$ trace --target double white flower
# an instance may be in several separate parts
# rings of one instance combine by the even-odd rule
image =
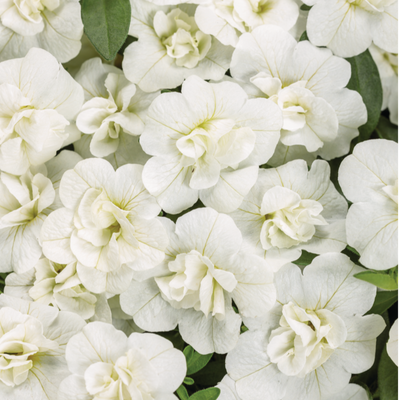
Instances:
[[[148,122],[140,141],[145,153],[155,156],[146,163],[143,173],[143,181],[149,192],[155,196],[163,209],[170,213],[178,213],[191,206],[200,198],[203,203],[221,212],[229,212],[236,209],[255,182],[258,174],[258,165],[265,163],[272,155],[278,140],[281,126],[281,114],[277,106],[271,101],[264,99],[248,100],[246,93],[236,84],[229,82],[210,84],[193,75],[185,81],[182,87],[182,93],[165,93],[156,98],[149,109]]]
[[[242,233],[248,250],[264,257],[275,271],[283,265],[300,257],[302,249],[319,254],[333,251],[338,252],[342,251],[346,245],[345,221],[347,210],[347,202],[337,191],[330,180],[330,170],[329,165],[326,161],[318,160],[314,161],[309,172],[306,162],[302,160],[295,160],[277,168],[260,169],[257,182],[245,198],[238,210],[230,214]]]
[[[156,218],[161,210],[155,200],[144,188],[141,177],[143,167],[139,165],[126,165],[115,171],[107,161],[100,159],[87,159],[78,163],[73,170],[67,171],[63,176],[60,186],[60,197],[65,207],[51,213],[41,229],[41,240],[45,256],[56,263],[66,264],[77,260],[77,273],[83,284],[87,289],[95,293],[109,292],[120,293],[127,288],[135,270],[147,270],[159,264],[164,259],[164,250],[168,242],[165,230],[160,222]]]
[[[193,16],[196,6],[192,5],[176,7],[170,6],[157,6],[145,0],[131,0],[132,16],[129,34],[140,39],[127,47],[124,53],[123,67],[126,77],[146,92],[152,92],[164,88],[174,88],[180,85],[184,79],[192,75],[197,75],[204,79],[221,80],[228,68],[233,49],[227,46],[223,46],[219,41],[204,33],[199,29]]]
[[[301,272],[300,268],[290,263],[283,267],[275,274],[275,282],[277,290],[277,304],[264,318],[245,318],[244,322],[250,330],[241,335],[237,346],[227,356],[226,365],[229,376],[235,380],[237,393],[244,400],[259,400],[267,398],[274,400],[286,399],[313,400],[332,398],[348,398],[357,392],[357,388],[347,386],[353,373],[360,373],[370,368],[374,362],[376,338],[383,330],[385,326],[383,318],[375,314],[363,316],[373,305],[377,288],[352,276],[364,270],[354,264],[343,254],[329,253],[315,258],[312,263]]]
[[[178,323],[180,332],[184,340],[202,354],[207,354],[211,352],[225,353],[235,347],[240,331],[241,315],[254,317],[265,314],[275,300],[275,292],[272,273],[262,258],[240,251],[242,240],[241,234],[231,218],[210,208],[202,208],[190,212],[179,218],[176,225],[168,219],[162,219],[167,230],[170,243],[166,250],[166,257],[163,264],[151,274],[156,277],[147,279],[148,275],[141,276],[144,281],[133,281],[129,289],[121,295],[121,306],[124,311],[133,317],[136,324],[143,329],[151,331],[166,331],[174,329]],[[232,307],[232,299],[235,303],[240,314],[235,313]]]
[[[353,154],[346,157],[341,164],[339,170],[339,182],[345,196],[353,203],[349,210],[346,221],[346,228],[348,244],[356,249],[361,255],[360,262],[368,268],[382,270],[395,267],[398,263],[398,172],[397,168],[398,162],[398,147],[397,142],[380,139],[370,140],[357,144],[353,150]]]
[[[81,39],[83,32],[83,25],[81,20],[79,0],[2,0],[0,4],[0,61],[21,57],[25,56],[32,47],[39,47],[50,52],[61,62],[67,62],[77,55],[81,47]]]
[[[314,159],[318,154],[325,159],[331,159],[348,153],[351,140],[358,135],[358,127],[367,122],[367,111],[360,95],[356,92],[345,88],[351,76],[350,64],[343,59],[333,56],[330,50],[317,48],[307,41],[297,42],[289,33],[276,26],[262,26],[241,36],[232,57],[231,70],[232,76],[240,82],[251,97],[265,97],[275,102],[283,112],[283,124],[280,141],[285,150],[279,150],[283,155],[274,160],[273,165],[277,166],[296,158],[306,157],[308,153],[313,153]],[[301,150],[302,157],[295,154],[296,150]]]

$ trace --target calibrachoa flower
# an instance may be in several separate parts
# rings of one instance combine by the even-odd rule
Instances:
[[[97,157],[104,157],[116,152],[120,144],[120,136],[123,132],[130,135],[137,136],[144,131],[144,122],[149,105],[159,93],[144,93],[133,84],[127,80],[121,70],[113,66],[102,63],[100,58],[95,58],[84,62],[75,78],[83,87],[86,101],[77,117],[77,129],[86,134],[94,134],[90,143],[90,152]]]
[[[398,0],[339,0],[335,1],[327,0],[302,0],[308,5],[313,6],[309,13],[307,24],[307,34],[313,44],[317,46],[327,46],[336,54],[343,57],[351,57],[360,54],[373,43],[387,52],[398,53],[398,39],[397,26]]]
[[[216,387],[220,389],[220,394],[218,398],[218,400],[241,400],[237,393],[235,386],[235,381],[232,380],[229,376],[230,375],[225,375],[225,376],[222,380]]]
[[[394,363],[398,366],[398,319],[396,319],[389,332],[389,339],[386,348],[387,348],[387,352],[390,357]]]
[[[339,182],[345,196],[353,203],[349,210],[346,221],[347,242],[361,254],[360,262],[368,268],[382,270],[394,267],[398,264],[397,256],[398,248],[398,172],[397,168],[398,162],[398,146],[396,142],[381,139],[364,141],[356,145],[352,154],[345,158],[339,167]]]
[[[41,240],[45,256],[56,263],[68,264],[77,260],[77,273],[84,286],[94,293],[108,292],[113,293],[120,293],[128,287],[134,270],[140,271],[152,268],[164,259],[164,250],[168,242],[165,230],[160,221],[156,219],[161,209],[154,198],[145,190],[141,178],[143,166],[130,164],[122,167],[115,171],[109,163],[102,159],[88,159],[80,162],[74,168],[63,175],[60,186],[60,197],[64,207],[50,214],[42,227]]]
[[[240,35],[245,32],[250,31],[258,26],[263,25],[270,24],[279,26],[286,30],[291,29],[295,24],[299,15],[299,8],[296,2],[292,0],[209,0],[204,2],[196,9],[195,18],[196,22],[201,30],[206,33],[215,36],[222,43],[226,45],[236,46]]]
[[[389,109],[390,115],[390,121],[395,124],[398,124],[398,55],[386,52],[373,45],[369,49],[372,56],[378,68],[382,84],[383,95],[382,110]]]
[[[346,246],[345,220],[347,211],[347,202],[337,191],[330,180],[330,167],[326,161],[318,160],[314,161],[309,172],[306,161],[296,160],[275,169],[260,169],[257,181],[240,206],[238,210],[230,214],[241,231],[249,250],[263,256],[276,271],[283,265],[300,257],[302,249],[319,254],[330,252],[341,252]]]
[[[150,107],[146,127],[140,141],[145,153],[155,156],[146,163],[143,173],[143,182],[150,193],[154,195],[161,206],[168,213],[178,213],[191,206],[200,198],[203,203],[221,212],[230,212],[236,209],[255,182],[258,174],[258,166],[266,162],[272,155],[278,142],[282,119],[280,110],[273,102],[266,99],[249,99],[239,85],[229,82],[210,84],[195,76],[190,76],[182,86],[182,93],[165,93],[156,98]]]
[[[50,52],[61,62],[67,62],[77,55],[81,47],[81,39],[83,32],[83,25],[81,19],[81,10],[79,0],[2,0],[0,4],[0,60],[6,60],[25,56],[32,47],[39,47]]]
[[[289,33],[276,26],[262,26],[241,36],[232,58],[231,69],[232,76],[239,81],[244,83],[244,87],[251,97],[266,97],[276,103],[283,113],[283,123],[280,141],[284,146],[303,146],[303,152],[313,152],[314,158],[318,155],[326,159],[331,159],[348,153],[351,140],[359,134],[358,127],[367,122],[367,111],[360,95],[356,92],[345,88],[351,76],[351,66],[346,60],[333,56],[331,50],[317,48],[307,41],[297,42]]]
[[[339,392],[334,394],[332,397],[329,397],[329,400],[368,400],[371,398],[370,397],[366,390],[362,387],[356,384],[348,384],[346,387]]]
[[[370,368],[374,362],[376,338],[383,330],[385,326],[383,318],[375,314],[363,316],[373,305],[377,288],[370,284],[356,279],[353,275],[364,270],[351,262],[346,255],[335,253],[329,253],[317,257],[302,272],[300,268],[292,264],[288,264],[276,272],[277,304],[264,318],[254,319],[245,319],[245,324],[251,329],[240,336],[238,344],[227,356],[226,365],[229,376],[235,380],[237,393],[244,400],[255,400],[268,398],[272,400],[290,399],[309,400],[325,399],[341,391],[349,382],[352,373],[360,373]]]
[[[128,337],[122,332],[115,329],[112,325],[99,322],[89,323],[80,333],[71,338],[67,345],[66,354],[69,369],[72,374],[60,384],[59,400],[97,399],[112,400],[118,399],[131,400],[141,399],[156,400],[174,400],[178,399],[173,393],[181,384],[186,374],[186,361],[182,352],[174,348],[171,342],[157,335],[146,333],[133,333]]]
[[[157,6],[145,0],[131,0],[132,16],[129,34],[140,39],[128,46],[124,53],[123,67],[126,77],[146,92],[152,92],[164,88],[174,88],[182,83],[184,79],[192,75],[199,76],[204,79],[221,80],[228,69],[233,49],[227,46],[223,46],[219,41],[204,33],[199,29],[193,17],[195,6],[183,8],[168,6]]]
[[[2,294],[0,298],[0,398],[10,400],[40,400],[57,399],[58,387],[63,378],[69,374],[65,358],[65,346],[71,337],[81,331],[85,324],[84,320],[74,313],[59,311],[55,308],[29,302]]]
[[[14,273],[7,276],[4,291],[5,294],[46,305],[52,305],[63,311],[68,311],[73,312],[85,319],[89,319],[93,317],[97,320],[103,320],[106,322],[111,322],[111,311],[108,305],[105,293],[97,295],[90,292],[83,286],[77,274],[76,268],[77,262],[72,262],[68,264],[60,264],[52,262],[46,258],[42,258],[35,264],[34,268],[22,274],[18,274]]]
[[[225,353],[234,347],[240,334],[241,315],[255,317],[266,313],[275,301],[275,289],[273,283],[273,275],[265,261],[261,258],[247,253],[240,252],[243,237],[231,218],[210,208],[202,208],[191,211],[178,219],[176,225],[168,219],[163,219],[169,238],[170,243],[166,250],[166,257],[163,264],[154,272],[155,277],[142,281],[133,281],[128,290],[121,295],[121,306],[124,311],[133,317],[136,324],[143,329],[150,331],[166,331],[174,329],[179,322],[179,332],[185,341],[194,347],[199,353],[206,354],[213,352]],[[239,310],[239,315],[232,308],[232,299]]]
[[[59,181],[64,171],[74,167],[81,158],[78,154],[68,151],[64,151],[44,165],[32,168],[19,177],[1,171],[0,176],[0,272],[7,272],[14,271],[21,274],[32,268],[40,258],[42,250],[38,240],[43,222],[50,212],[60,207],[60,203],[58,193]]]
[[[0,130],[1,134],[0,147],[0,170],[17,175],[23,175],[31,165],[37,166],[53,158],[58,150],[73,137],[76,141],[76,128],[68,122],[73,120],[83,104],[83,90],[63,68],[52,55],[43,50],[34,48],[25,57],[0,63]]]

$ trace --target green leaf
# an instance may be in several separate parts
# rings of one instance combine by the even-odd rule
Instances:
[[[309,6],[305,4],[303,4],[300,8],[300,10],[305,11],[309,11],[312,7],[313,6]]]
[[[193,394],[190,398],[190,400],[214,400],[218,398],[220,394],[220,388],[216,388],[212,387],[214,388],[210,388],[203,390],[199,391]]]
[[[376,128],[377,133],[380,138],[385,139],[392,140],[396,142],[398,142],[398,127],[390,122],[387,118],[382,115],[381,116],[378,125]]]
[[[302,41],[309,40],[308,36],[306,31],[304,31],[301,36],[299,40],[299,42]]]
[[[206,366],[212,357],[213,353],[205,355],[203,355],[197,352],[190,346],[186,346],[183,352],[186,358],[187,366],[187,375],[191,375],[199,371]]]
[[[362,97],[367,109],[368,115],[367,123],[359,128],[360,134],[360,141],[368,139],[378,124],[381,113],[382,99],[382,87],[378,69],[368,49],[366,51],[354,57],[346,59],[351,63],[351,77],[347,87],[358,92]]]
[[[207,368],[205,368],[193,375],[192,378],[195,380],[196,384],[204,387],[208,387],[217,385],[223,378],[226,375],[225,362],[224,358],[219,360],[214,360],[208,363]]]
[[[364,271],[353,275],[358,279],[368,282],[382,289],[389,290],[397,290],[398,288],[397,276],[390,271],[392,270],[380,271],[373,270]]]
[[[382,314],[398,301],[398,291],[384,291],[380,292],[377,292],[377,294],[374,303],[372,307],[368,312],[367,314]]]
[[[392,361],[387,353],[386,345],[383,350],[378,369],[378,383],[380,394],[380,400],[398,400],[398,369],[396,365]]]
[[[183,383],[187,385],[192,385],[194,384],[194,380],[193,379],[189,377],[185,377]]]
[[[302,254],[301,257],[297,260],[292,262],[295,263],[296,265],[303,266],[308,266],[317,255],[315,254],[310,253],[304,250],[302,250]]]
[[[114,59],[118,51],[124,43],[128,35],[131,17],[131,8],[129,0],[82,0],[81,7],[82,20],[84,25],[84,31],[93,45],[102,57],[109,61]]]
[[[178,396],[181,400],[188,400],[189,398],[189,397],[188,393],[186,389],[182,384],[177,390],[176,392]]]

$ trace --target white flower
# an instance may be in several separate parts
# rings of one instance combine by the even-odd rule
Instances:
[[[381,139],[364,141],[356,145],[352,154],[345,158],[339,168],[339,183],[347,199],[353,203],[349,210],[346,221],[347,242],[361,254],[360,262],[368,268],[382,270],[394,267],[398,264],[398,167],[398,146],[396,142]]]
[[[347,202],[337,191],[330,180],[330,169],[327,161],[315,160],[309,172],[306,162],[302,160],[295,160],[275,169],[260,169],[257,182],[245,198],[238,210],[230,214],[241,231],[243,235],[249,250],[263,256],[276,271],[283,265],[300,257],[302,249],[319,254],[330,252],[341,252],[346,246],[345,221],[347,210]]]
[[[43,222],[51,211],[60,207],[58,192],[59,180],[66,169],[72,168],[81,158],[75,153],[68,151],[64,151],[45,165],[33,167],[21,176],[15,176],[1,171],[0,176],[0,271],[5,272],[14,271],[21,274],[32,268],[39,259],[42,253],[38,239]]]
[[[398,41],[397,19],[398,9],[398,0],[338,0],[333,2],[329,0],[305,0],[304,3],[313,6],[309,12],[307,24],[307,34],[313,44],[317,46],[327,46],[336,54],[343,57],[351,57],[362,53],[371,45],[372,41],[379,47],[388,52],[397,53]]]
[[[68,264],[77,260],[77,273],[84,286],[93,293],[109,292],[114,294],[123,292],[129,284],[134,270],[144,270],[152,268],[164,259],[164,250],[167,244],[167,236],[161,223],[156,218],[160,211],[155,199],[145,190],[141,178],[143,166],[130,164],[122,167],[115,171],[109,163],[102,159],[89,159],[79,162],[73,169],[66,172],[61,180],[60,189],[60,197],[64,207],[50,214],[42,227],[41,242],[45,256],[56,263]]]
[[[216,387],[220,389],[220,394],[218,398],[218,400],[241,400],[237,393],[235,386],[235,381],[232,380],[229,376],[230,375],[225,375],[225,376],[221,381]]]
[[[275,275],[275,282],[277,290],[277,302],[274,308],[262,318],[254,319],[245,319],[245,324],[250,330],[241,335],[237,346],[227,356],[226,365],[229,376],[235,380],[237,393],[243,400],[280,399],[316,400],[329,398],[343,389],[349,382],[352,373],[360,373],[370,368],[374,362],[376,338],[383,330],[385,326],[383,318],[378,315],[363,315],[372,307],[376,293],[376,287],[353,277],[355,273],[363,271],[361,267],[355,266],[345,254],[330,253],[316,257],[303,271],[292,263],[282,267]]]
[[[386,347],[388,354],[394,363],[398,366],[398,319],[396,319],[396,320],[390,329],[389,334],[389,339],[387,343]]]
[[[41,400],[56,399],[59,384],[68,371],[65,358],[65,347],[68,341],[72,336],[81,331],[85,324],[84,320],[75,314],[67,312],[59,312],[56,308],[44,306],[29,302],[5,295],[0,295],[0,398],[10,400]]]
[[[182,7],[164,6],[156,6],[145,0],[131,0],[132,16],[129,34],[140,39],[128,46],[124,53],[123,67],[126,77],[146,92],[152,92],[164,88],[174,88],[180,85],[184,79],[192,75],[196,75],[204,79],[221,80],[228,68],[233,49],[222,44],[199,29],[193,17],[195,6]]]
[[[0,61],[21,57],[25,56],[32,47],[40,47],[54,55],[59,62],[67,62],[78,54],[81,47],[81,39],[83,32],[83,25],[81,19],[81,12],[79,0],[2,0],[0,4]]]
[[[56,153],[72,135],[77,135],[69,121],[73,120],[83,104],[83,90],[63,68],[52,55],[43,50],[35,48],[29,51],[26,57],[7,61],[0,63],[0,170],[16,175],[20,175],[26,172],[30,165],[40,165],[54,157]]]
[[[178,213],[194,204],[199,197],[204,204],[222,212],[229,212],[236,209],[255,182],[258,171],[258,165],[265,163],[272,155],[278,140],[281,123],[281,113],[274,103],[265,99],[248,100],[246,93],[236,84],[229,82],[214,84],[208,83],[193,75],[185,81],[182,87],[182,93],[165,93],[156,98],[150,107],[146,127],[140,141],[145,153],[155,156],[146,163],[143,173],[143,182],[150,193],[154,195],[161,206],[168,213]]]
[[[76,123],[79,130],[86,134],[94,134],[90,144],[90,152],[97,157],[104,157],[116,152],[119,148],[121,136],[123,132],[130,135],[137,136],[143,132],[145,119],[149,105],[159,93],[149,94],[143,92],[127,80],[121,70],[115,67],[102,63],[100,58],[94,58],[84,63],[75,78],[83,87],[86,101],[77,117]]]
[[[4,291],[5,294],[46,305],[52,305],[58,308],[62,311],[69,311],[77,314],[84,319],[89,319],[94,317],[97,320],[103,320],[111,323],[111,312],[105,294],[96,295],[88,291],[82,284],[76,272],[76,266],[77,262],[72,262],[68,264],[60,264],[52,262],[46,258],[42,258],[35,264],[34,268],[22,274],[11,274],[7,276]]]
[[[369,49],[372,56],[378,68],[382,84],[383,94],[382,110],[389,108],[391,122],[397,125],[398,123],[398,55],[386,52],[373,45],[371,45]]]
[[[266,313],[276,299],[272,273],[265,262],[259,257],[240,251],[242,240],[241,234],[231,218],[210,208],[202,208],[191,211],[178,219],[176,225],[167,218],[162,219],[169,235],[170,244],[167,248],[164,263],[152,274],[156,278],[139,277],[145,281],[133,281],[129,289],[121,295],[121,307],[127,314],[132,315],[136,324],[143,329],[150,331],[166,331],[174,329],[179,322],[179,332],[185,341],[193,346],[195,350],[203,354],[214,352],[225,353],[234,347],[240,333],[241,317],[231,308],[233,299],[241,315],[255,317]]]
[[[295,1],[291,0],[210,0],[199,6],[196,11],[195,16],[196,22],[201,30],[206,33],[215,36],[221,43],[235,47],[241,34],[262,25],[270,24],[279,26],[286,30],[291,29],[295,24],[299,15],[299,8]]]
[[[173,348],[171,342],[155,334],[143,333],[133,333],[128,337],[122,332],[115,329],[112,325],[99,322],[89,323],[80,333],[70,339],[67,346],[66,355],[69,369],[72,374],[61,383],[59,393],[59,400],[97,399],[112,400],[118,399],[133,400],[139,399],[158,400],[178,400],[173,393],[181,384],[186,374],[186,361],[182,352]]]
[[[351,140],[359,134],[358,127],[367,122],[367,111],[360,95],[356,92],[345,88],[350,78],[351,72],[350,64],[346,60],[333,56],[330,50],[317,48],[307,41],[297,42],[289,33],[278,27],[272,26],[262,26],[241,36],[232,58],[231,69],[232,76],[243,84],[250,97],[266,97],[277,103],[283,113],[283,127],[281,133],[281,143],[286,146],[301,146],[305,151],[314,153],[314,158],[318,155],[326,159],[331,159],[348,153]]]
[[[329,400],[370,400],[370,397],[366,390],[362,387],[356,384],[351,383],[346,386],[340,392],[336,393],[331,397],[329,397]]]

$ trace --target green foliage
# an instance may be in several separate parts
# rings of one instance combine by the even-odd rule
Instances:
[[[374,303],[372,307],[368,312],[368,314],[382,314],[398,301],[398,291],[384,291],[380,292],[377,292],[377,294]]]
[[[304,31],[301,36],[299,40],[299,42],[307,40],[309,40],[308,36],[306,31]]]
[[[297,260],[292,262],[295,264],[299,266],[306,266],[310,264],[317,255],[315,254],[310,253],[304,250],[302,250],[302,254],[300,258]]]
[[[380,138],[385,139],[392,140],[398,142],[398,127],[390,122],[385,116],[381,115],[378,125],[376,128],[377,133]]]
[[[182,382],[186,385],[192,385],[194,384],[194,380],[193,379],[189,377],[185,377],[184,381]]]
[[[187,375],[191,375],[194,374],[199,371],[206,366],[212,357],[213,353],[205,355],[202,355],[194,350],[192,346],[191,347],[190,345],[185,347],[184,351],[183,351],[186,358],[187,366]]]
[[[398,290],[398,280],[397,267],[391,269],[382,271],[372,270],[367,270],[356,274],[353,276],[359,279],[370,283],[382,289],[389,290]]]
[[[378,124],[381,113],[382,99],[382,85],[377,67],[368,49],[357,56],[347,59],[351,65],[351,77],[347,87],[358,92],[362,97],[367,109],[368,115],[367,123],[359,128],[360,134],[359,142],[368,139]]]
[[[398,400],[398,369],[397,367],[390,358],[387,353],[386,346],[383,350],[378,369],[378,381],[380,397],[380,400]]]
[[[82,20],[84,25],[84,29],[87,36],[101,56],[109,61],[114,59],[118,51],[124,43],[128,35],[131,17],[131,8],[129,0],[82,0],[81,5]]]
[[[309,6],[305,4],[303,4],[302,6],[301,4],[300,10],[305,11],[309,11],[312,7],[313,6]]]
[[[196,384],[200,385],[204,387],[208,387],[217,385],[223,378],[226,374],[225,363],[225,359],[217,359],[208,363],[207,368],[204,368],[192,376]]]
[[[188,392],[187,392],[186,388],[182,385],[177,389],[176,394],[178,395],[179,399],[184,400],[188,400],[189,398]]]
[[[209,388],[197,392],[191,396],[190,396],[189,400],[214,400],[218,398],[220,394],[220,389],[218,388]]]

